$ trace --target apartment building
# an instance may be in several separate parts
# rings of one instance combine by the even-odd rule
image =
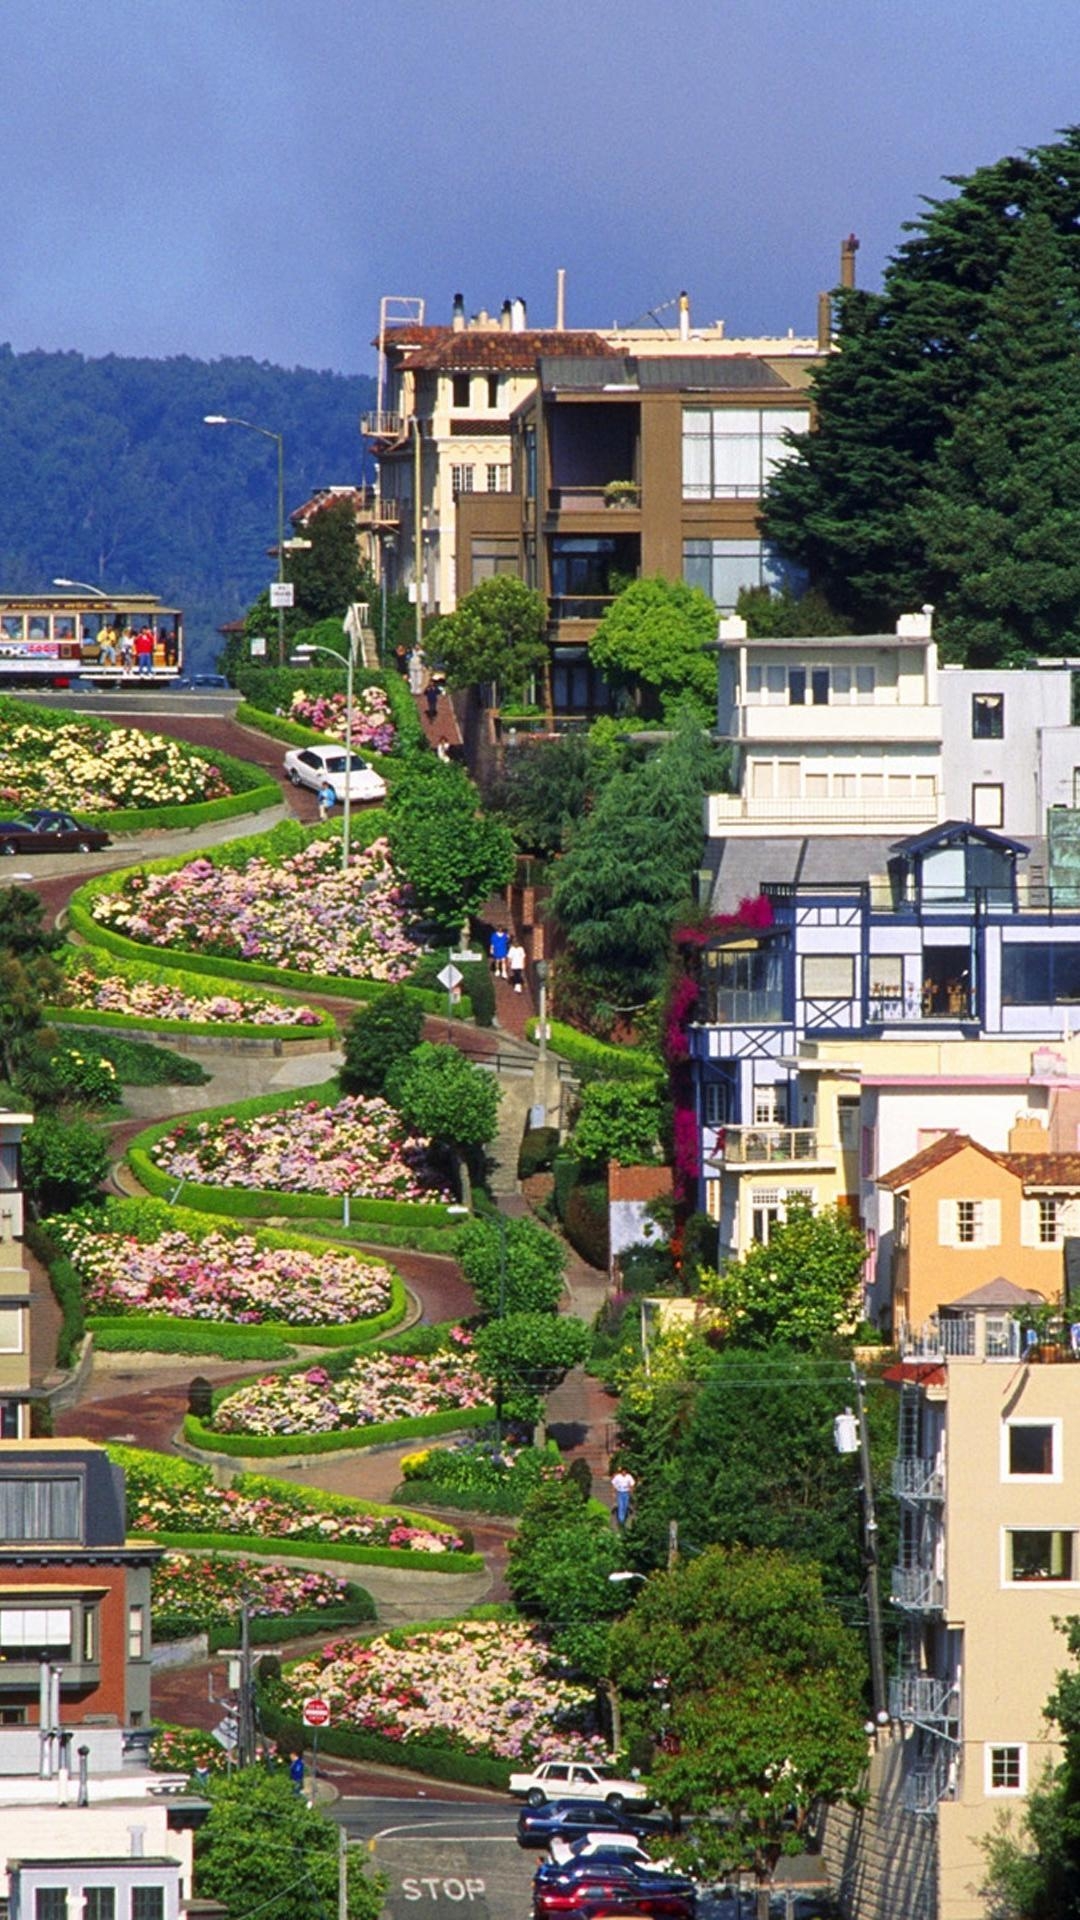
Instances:
[[[34,1119],[31,1113],[0,1109],[0,1441],[27,1440],[30,1432],[30,1409],[34,1397],[31,1380],[30,1279],[23,1256],[24,1205],[20,1181],[20,1153],[22,1134]]]
[[[1080,1581],[1080,1367],[1038,1365],[1041,1349],[1024,1341],[1024,1290],[1000,1280],[941,1307],[929,1328],[903,1336],[901,1364],[889,1373],[900,1390],[899,1445],[893,1478],[902,1513],[899,1558],[892,1579],[892,1602],[903,1622],[902,1663],[890,1689],[890,1710],[903,1735],[891,1778],[894,1855],[901,1855],[905,1822],[933,1838],[930,1848],[909,1847],[910,1856],[929,1861],[921,1883],[904,1888],[905,1912],[932,1920],[983,1920],[985,1864],[981,1846],[1003,1813],[1017,1812],[1048,1761],[1059,1757],[1043,1713],[1066,1652],[1056,1621],[1076,1610]],[[862,1911],[899,1911],[868,1899]]]

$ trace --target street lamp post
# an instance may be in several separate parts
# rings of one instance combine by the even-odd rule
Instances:
[[[285,560],[284,469],[283,434],[238,417],[210,414],[203,416],[203,423],[212,426],[235,425],[275,441],[277,449],[277,574],[279,587],[285,580],[284,568]],[[278,666],[285,666],[284,604],[279,604],[277,611],[278,635]]]
[[[386,535],[383,541],[381,573],[381,622],[380,665],[386,667],[387,638],[388,560],[395,550],[396,543],[393,535]]]
[[[351,775],[354,671],[359,632],[350,641],[347,655],[320,643],[306,643],[296,649],[298,658],[305,658],[314,653],[324,653],[344,664],[346,668],[345,767],[343,806],[343,872],[348,872],[351,847]]]
[[[54,577],[52,581],[53,586],[71,589],[78,589],[104,599],[109,597],[103,590],[89,583],[62,577]]]

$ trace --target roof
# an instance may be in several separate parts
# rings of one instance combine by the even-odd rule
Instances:
[[[443,370],[508,370],[533,371],[541,359],[588,356],[591,360],[616,359],[615,351],[608,347],[599,334],[586,332],[524,330],[516,332],[497,328],[488,330],[441,331],[443,336],[410,356],[409,367],[412,371]]]
[[[889,839],[861,834],[756,838],[740,835],[725,836],[721,833],[707,841],[704,864],[716,873],[709,909],[715,913],[731,911],[741,899],[758,894],[764,883],[863,883],[873,874],[885,871]]]
[[[449,329],[443,324],[426,324],[412,322],[385,328],[382,343],[387,349],[397,346],[420,345],[435,341]],[[380,339],[377,335],[370,344],[376,347],[380,347]]]
[[[890,1171],[878,1176],[878,1184],[892,1191],[902,1190],[938,1166],[944,1164],[959,1152],[969,1148],[996,1162],[1001,1158],[961,1132],[949,1131],[936,1141],[930,1144]]]
[[[752,355],[716,359],[697,356],[646,357],[621,354],[606,346],[603,356],[596,357],[579,345],[573,353],[553,355],[548,346],[540,359],[540,381],[545,390],[587,390],[623,387],[629,391],[668,389],[693,392],[773,390],[799,400],[809,409],[808,392],[793,386],[765,362]]]
[[[1080,1187],[1080,1152],[1052,1152],[1022,1153],[1003,1152],[995,1155],[999,1162],[1018,1177],[1025,1187],[1055,1188]]]
[[[1043,1302],[1046,1297],[1036,1290],[1023,1288],[1001,1275],[970,1292],[951,1301],[942,1303],[943,1307],[952,1310],[1007,1308],[1022,1308],[1034,1302]]]
[[[674,1189],[671,1168],[664,1166],[636,1166],[624,1167],[613,1161],[609,1164],[608,1185],[609,1203],[624,1202],[647,1202],[670,1195]]]
[[[1080,1188],[1080,1152],[1054,1152],[1020,1153],[989,1150],[966,1134],[950,1131],[887,1173],[878,1176],[878,1184],[892,1191],[902,1190],[964,1149],[971,1149],[1000,1166],[1018,1179],[1026,1190]]]
[[[914,854],[959,840],[974,840],[991,847],[1026,855],[1030,850],[1029,845],[1006,837],[969,821],[950,820],[923,832],[892,843],[890,850],[895,853]]]

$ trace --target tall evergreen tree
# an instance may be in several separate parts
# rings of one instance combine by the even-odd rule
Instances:
[[[888,265],[881,294],[855,290],[837,295],[838,350],[812,381],[817,430],[794,441],[792,457],[777,470],[770,484],[763,517],[766,535],[788,559],[806,567],[814,584],[861,628],[891,624],[899,611],[934,599],[941,587],[925,548],[920,510],[940,448],[975,392],[983,371],[975,352],[990,298],[1028,213],[1042,213],[1058,238],[1063,266],[1074,285],[1080,286],[1080,126],[1053,142],[948,181],[958,191],[949,199],[931,200]]]
[[[1080,369],[1077,290],[1050,222],[1038,212],[1024,218],[1001,279],[990,294],[970,352],[976,391],[956,418],[953,433],[940,444],[937,464],[913,520],[937,580],[942,635],[953,655],[975,664],[1017,663],[1033,652],[1069,650],[1080,636]]]

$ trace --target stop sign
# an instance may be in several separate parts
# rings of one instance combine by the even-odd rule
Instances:
[[[325,1698],[314,1696],[305,1701],[302,1710],[302,1718],[305,1725],[314,1728],[324,1727],[328,1725],[331,1717],[329,1703]]]

